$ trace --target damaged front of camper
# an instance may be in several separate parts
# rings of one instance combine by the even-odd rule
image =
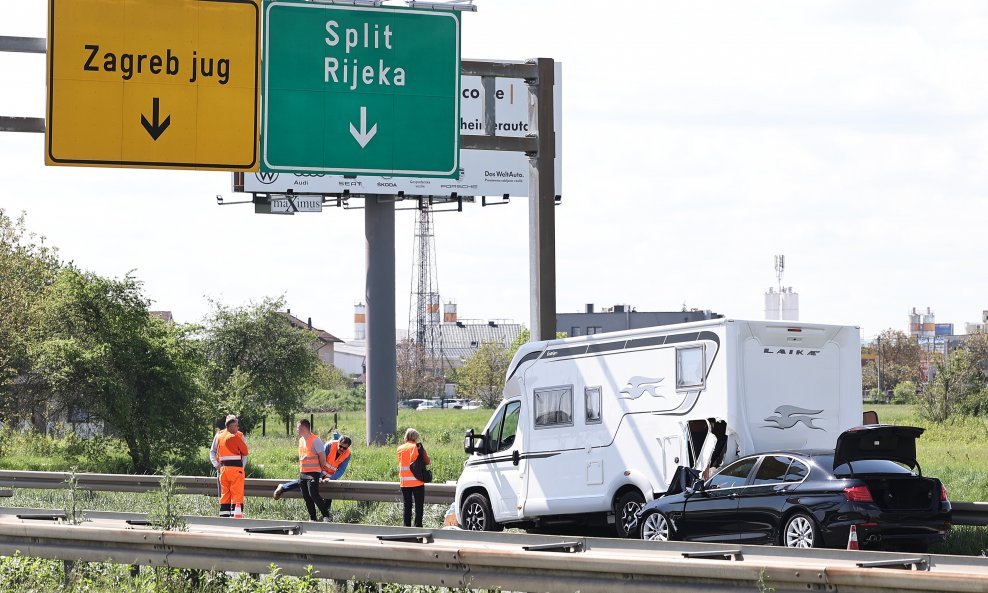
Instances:
[[[718,319],[691,323],[531,343],[520,348],[509,366],[502,402],[481,432],[468,431],[463,445],[469,455],[457,484],[456,507],[462,528],[474,530],[499,530],[505,525],[532,527],[558,522],[612,523],[618,536],[635,536],[635,515],[642,505],[667,491],[679,465],[706,473],[745,454],[774,449],[832,448],[841,432],[862,422],[859,328],[807,323]]]

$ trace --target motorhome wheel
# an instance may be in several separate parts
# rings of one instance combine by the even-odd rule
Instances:
[[[640,531],[640,527],[637,522],[637,514],[644,504],[645,500],[641,493],[636,490],[630,490],[621,495],[617,500],[614,506],[615,524],[616,531],[618,536],[624,538],[633,537],[638,537]]]
[[[467,497],[463,504],[460,515],[463,529],[477,531],[500,531],[503,529],[501,525],[495,522],[491,505],[486,496],[479,493],[474,493]]]

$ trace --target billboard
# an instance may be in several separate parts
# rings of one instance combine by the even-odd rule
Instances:
[[[935,336],[950,336],[954,335],[954,327],[952,323],[945,323],[941,324],[935,324]]]
[[[319,194],[374,194],[447,197],[455,194],[459,196],[527,196],[529,191],[529,158],[519,152],[461,149],[460,154],[460,173],[458,179],[290,173],[274,172],[244,173],[242,187],[237,181],[239,174],[234,174],[233,191],[270,194],[302,193]],[[527,136],[530,132],[528,122],[528,89],[523,79],[495,78],[496,125],[495,136]],[[481,135],[485,133],[483,122],[483,91],[480,76],[461,76],[461,135]],[[561,162],[562,144],[561,121],[561,64],[556,62],[554,91],[555,141],[555,195],[561,195]]]

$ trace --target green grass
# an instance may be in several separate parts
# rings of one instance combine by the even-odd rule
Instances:
[[[463,450],[463,435],[470,428],[481,429],[493,411],[486,409],[474,410],[402,410],[398,413],[396,437],[386,446],[366,445],[366,428],[364,412],[341,412],[337,414],[339,432],[350,436],[355,441],[345,479],[376,481],[397,481],[396,447],[406,428],[412,427],[418,430],[432,463],[435,482],[456,481],[467,456]],[[266,437],[251,433],[246,439],[251,452],[248,470],[248,477],[277,478],[292,476],[298,473],[297,436],[286,436],[284,426],[273,429],[269,424]],[[323,437],[332,430],[334,414],[316,414],[314,427]]]
[[[917,455],[923,474],[939,478],[946,485],[951,500],[968,501],[988,501],[988,418],[976,417],[955,417],[942,424],[934,424],[922,418],[913,405],[866,405],[866,409],[877,410],[880,422],[921,427],[927,429],[917,442]]]

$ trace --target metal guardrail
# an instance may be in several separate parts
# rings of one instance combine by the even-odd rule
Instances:
[[[255,573],[266,573],[274,563],[286,574],[302,575],[311,565],[319,578],[464,588],[496,588],[519,591],[607,593],[622,592],[755,590],[759,584],[778,592],[815,591],[875,593],[889,591],[988,591],[988,558],[814,549],[809,550],[743,545],[727,550],[713,544],[580,538],[355,525],[188,517],[189,532],[165,532],[127,526],[127,521],[139,525],[143,514],[87,512],[90,521],[79,525],[16,518],[32,515],[31,509],[0,509],[0,556],[19,550],[22,555],[56,559]]]
[[[325,497],[340,500],[394,502],[402,500],[397,483],[387,482],[341,480],[322,484],[321,489]],[[145,492],[160,487],[160,475],[136,475],[79,473],[77,477],[79,486],[82,490],[117,492]],[[58,489],[67,487],[68,472],[47,472],[0,470],[0,489],[9,488]],[[954,525],[988,526],[988,502],[958,502],[952,502]],[[191,476],[176,476],[180,494],[196,494],[212,496],[217,495],[217,485],[215,477]],[[455,493],[455,484],[426,484],[426,504],[449,504],[453,502]],[[277,485],[288,480],[247,478],[244,491],[248,497],[270,497]],[[284,497],[302,497],[297,490],[284,493]]]
[[[391,502],[401,501],[402,497],[397,482],[384,482],[340,480],[321,484],[321,490],[324,497],[340,500]],[[78,488],[84,490],[110,492],[145,492],[160,488],[160,475],[141,475],[76,473]],[[48,472],[0,470],[0,488],[55,489],[63,489],[68,487],[69,474],[65,472]],[[175,476],[180,494],[218,495],[216,478],[207,476]],[[290,480],[247,478],[245,482],[245,494],[249,497],[270,497],[277,486]],[[448,504],[452,502],[455,494],[455,484],[426,484],[425,502],[431,504]],[[285,497],[302,497],[298,490],[284,493]]]
[[[952,521],[955,525],[978,526],[988,526],[988,502],[959,502],[951,502],[952,510]]]

